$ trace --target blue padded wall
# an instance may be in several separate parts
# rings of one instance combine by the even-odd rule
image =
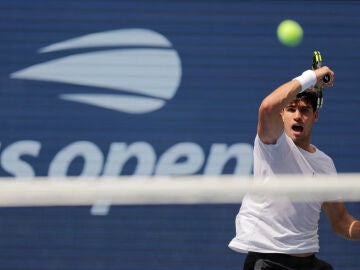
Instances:
[[[314,128],[313,143],[333,158],[339,172],[359,172],[360,95],[358,88],[360,53],[360,3],[353,1],[175,1],[83,0],[71,1],[49,0],[5,0],[0,2],[0,176],[11,177],[60,176],[89,176],[146,174],[251,174],[251,149],[256,132],[257,110],[262,98],[279,85],[311,67],[312,51],[321,50],[325,61],[336,73],[335,86],[325,92],[324,106]],[[244,256],[227,249],[227,243],[235,234],[234,221],[239,205],[146,205],[142,206],[113,206],[108,216],[92,216],[88,207],[0,208],[0,261],[1,269],[200,269],[241,269]],[[358,244],[340,239],[331,232],[326,219],[323,215],[320,222],[321,257],[333,263],[336,269],[359,269]],[[276,26],[284,19],[294,19],[303,26],[304,38],[298,47],[285,47],[276,38]],[[358,202],[347,205],[352,214],[359,217],[360,211]],[[85,99],[75,100],[75,96],[93,98],[92,103]],[[229,148],[235,153],[227,157]]]

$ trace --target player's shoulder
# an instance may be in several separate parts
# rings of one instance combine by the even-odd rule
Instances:
[[[327,154],[314,146],[316,150],[315,153],[316,154],[312,156],[312,161],[317,164],[318,164],[319,167],[324,168],[324,173],[336,173],[336,167],[332,158]]]
[[[285,134],[284,132],[277,140],[274,144],[267,144],[261,141],[260,137],[257,135],[255,139],[254,146],[254,158],[260,158],[261,160],[276,161],[278,162],[282,160],[286,159],[291,152],[291,146],[287,141]]]
[[[257,134],[255,138],[255,143],[253,144],[266,148],[274,148],[278,147],[282,144],[286,142],[287,138],[286,138],[287,136],[284,131],[276,140],[275,143],[271,144],[265,143],[261,140],[260,136]]]
[[[318,158],[322,158],[324,159],[331,160],[332,162],[332,158],[327,154],[323,151],[319,149],[319,148],[314,145],[312,145],[315,149],[315,154],[316,154]]]

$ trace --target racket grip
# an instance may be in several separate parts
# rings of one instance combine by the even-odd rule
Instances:
[[[323,77],[323,81],[324,83],[328,83],[330,80],[330,75],[328,74]]]

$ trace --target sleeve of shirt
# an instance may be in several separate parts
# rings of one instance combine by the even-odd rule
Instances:
[[[292,146],[289,143],[286,137],[285,132],[282,133],[282,134],[277,140],[275,144],[266,144],[262,142],[258,135],[256,136],[254,144],[254,158],[259,158],[263,160],[267,160],[271,162],[280,162],[285,159],[290,151]]]

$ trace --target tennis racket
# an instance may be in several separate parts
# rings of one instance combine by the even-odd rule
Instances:
[[[314,70],[319,68],[322,67],[322,57],[320,51],[315,51],[313,52],[312,65],[312,69]],[[324,87],[316,86],[315,85],[315,90],[316,90],[318,94],[317,109],[319,109],[322,107],[323,103],[323,93]],[[328,74],[324,76],[323,81],[326,83],[330,81],[330,77]]]

